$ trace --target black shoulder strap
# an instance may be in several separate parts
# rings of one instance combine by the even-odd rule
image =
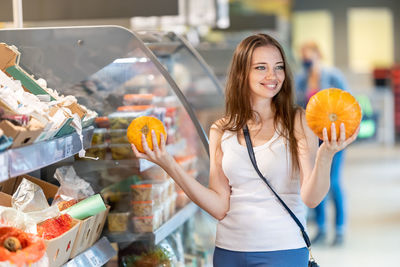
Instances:
[[[252,163],[256,171],[259,176],[267,185],[283,206],[288,212],[292,218],[296,223],[299,227],[302,233],[304,239],[308,249],[309,247],[310,249],[311,244],[310,240],[304,228],[304,227],[296,216],[286,204],[275,191],[267,180],[262,174],[258,168],[256,161],[256,160],[250,137],[249,131],[247,125],[245,125],[243,129],[243,131],[249,156]]]

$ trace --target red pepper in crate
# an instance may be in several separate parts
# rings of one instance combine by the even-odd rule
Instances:
[[[68,231],[68,230],[72,228],[72,218],[69,214],[65,214],[60,215],[60,216],[46,220],[39,225],[37,227],[38,235],[43,238],[49,240],[57,237]]]

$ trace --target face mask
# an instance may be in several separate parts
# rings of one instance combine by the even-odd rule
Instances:
[[[302,64],[305,70],[308,70],[306,71],[310,70],[310,69],[312,66],[312,61],[310,60],[303,60]]]

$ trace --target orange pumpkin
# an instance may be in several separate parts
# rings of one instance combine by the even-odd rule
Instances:
[[[306,120],[308,125],[319,138],[323,140],[323,133],[322,135],[323,128],[327,128],[329,140],[331,140],[331,124],[335,122],[337,140],[340,136],[340,124],[344,122],[345,128],[346,139],[354,134],[361,121],[362,114],[360,106],[356,99],[349,93],[343,90],[335,88],[328,88],[320,91],[311,97],[306,108]]]
[[[142,134],[144,134],[148,145],[151,150],[153,150],[153,145],[152,141],[151,130],[154,130],[157,138],[158,145],[160,146],[161,138],[160,134],[162,133],[165,139],[166,137],[166,131],[164,126],[162,122],[158,119],[154,117],[148,116],[142,116],[133,120],[129,126],[127,130],[127,137],[130,143],[135,145],[139,152],[144,152],[141,139]]]

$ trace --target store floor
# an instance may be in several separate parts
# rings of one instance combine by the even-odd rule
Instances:
[[[400,267],[400,146],[387,148],[376,144],[367,144],[357,143],[350,146],[347,151],[344,173],[344,184],[347,196],[348,210],[348,224],[345,244],[339,248],[328,246],[332,239],[333,231],[331,231],[326,245],[317,246],[313,247],[314,256],[321,267],[374,267],[378,266],[393,267]],[[330,203],[328,216],[331,230],[333,222],[333,207]],[[315,231],[315,226],[311,221],[308,226],[311,236]]]

